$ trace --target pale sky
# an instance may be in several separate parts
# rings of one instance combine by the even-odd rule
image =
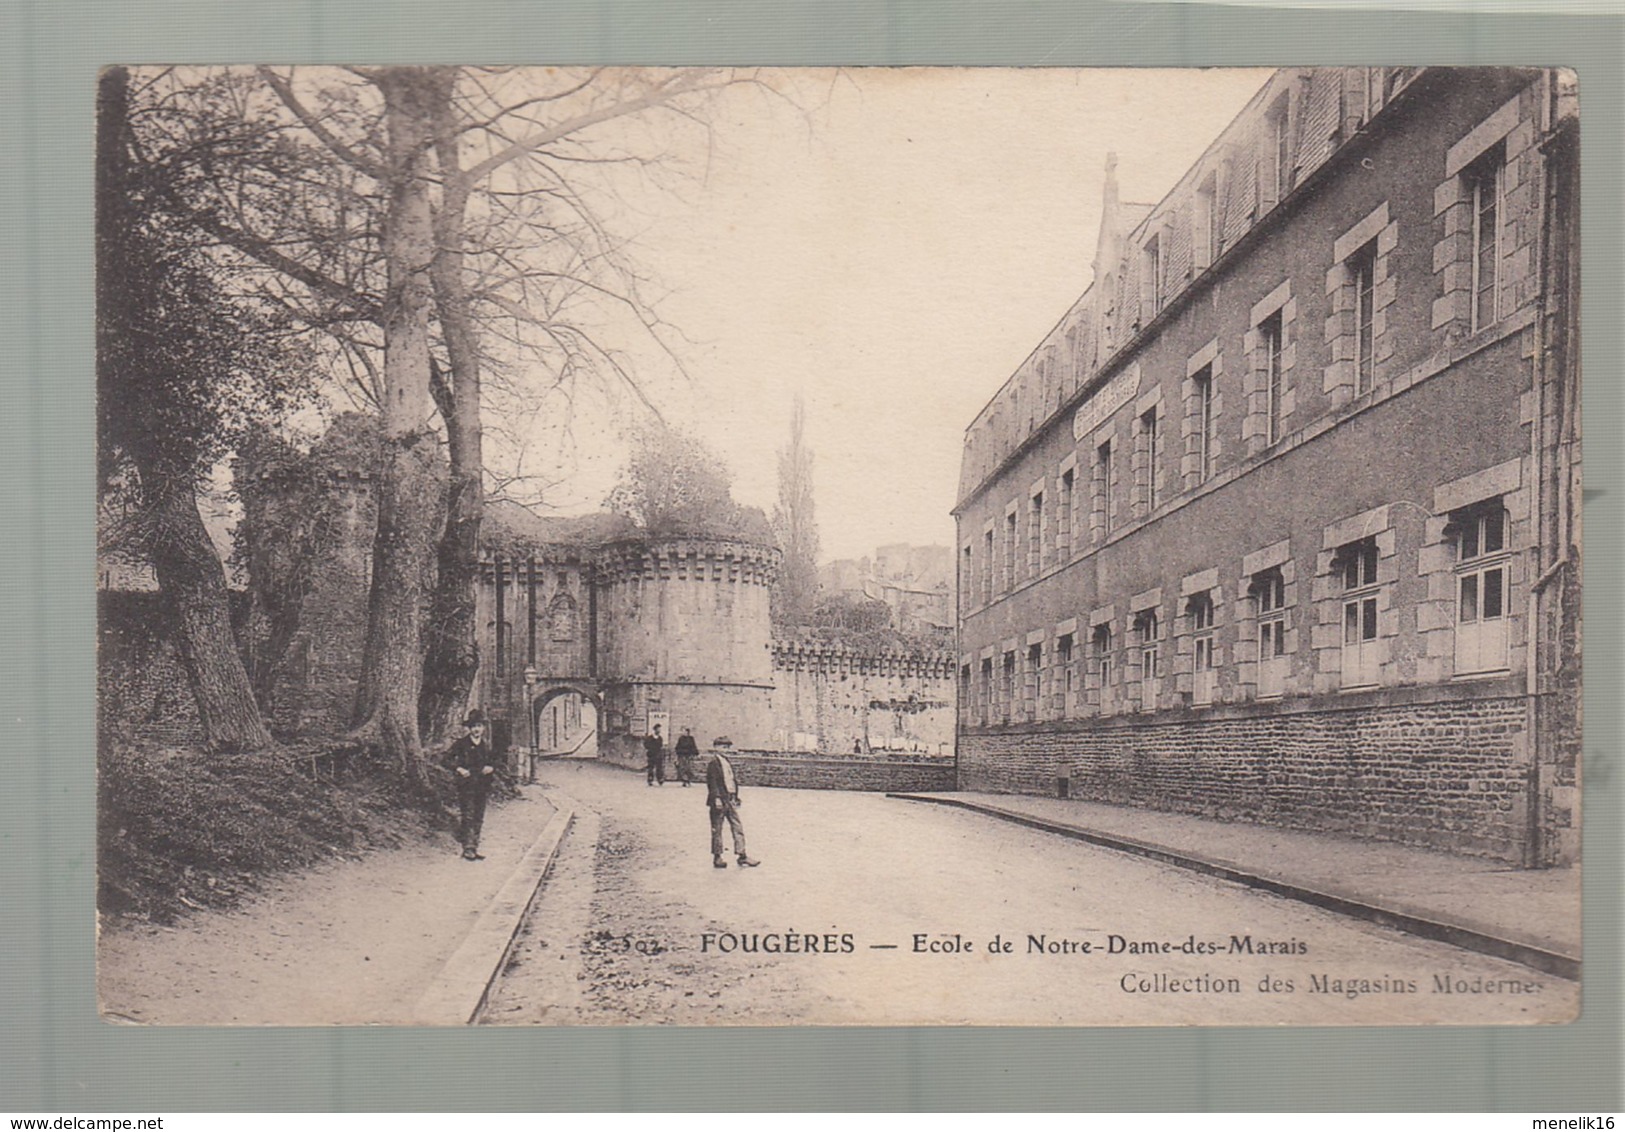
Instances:
[[[951,544],[961,444],[968,422],[1089,285],[1106,155],[1115,150],[1123,200],[1159,201],[1268,77],[1268,71],[1251,70],[879,69],[797,77],[805,118],[748,89],[727,94],[716,108],[705,176],[660,204],[636,238],[635,258],[668,290],[657,310],[688,339],[678,347],[693,384],[666,377],[649,361],[647,387],[668,419],[697,433],[735,470],[735,498],[771,512],[777,491],[777,450],[786,443],[793,397],[805,396],[823,559],[861,556],[888,542]],[[598,410],[583,402],[576,426],[578,457],[573,476],[550,494],[560,511],[590,509],[601,500],[623,455]]]

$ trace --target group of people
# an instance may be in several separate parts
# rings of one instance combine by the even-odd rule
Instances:
[[[498,760],[489,739],[489,727],[483,712],[475,708],[464,720],[465,734],[451,745],[444,760],[456,783],[459,805],[458,839],[465,860],[484,860],[478,848],[489,793]],[[723,850],[722,826],[727,823],[739,868],[756,867],[760,862],[747,856],[744,829],[738,812],[740,804],[737,776],[724,752],[716,750],[706,768],[707,802],[711,828],[711,845],[714,868],[727,868]],[[659,724],[644,741],[648,786],[665,784],[665,752]],[[686,787],[691,784],[698,748],[689,728],[685,727],[674,747],[679,781]]]
[[[743,827],[738,811],[740,804],[737,777],[731,762],[721,750],[715,750],[706,768],[707,802],[711,828],[711,846],[714,868],[727,868],[724,856],[722,829],[725,822],[728,826],[738,866],[742,868],[755,867],[761,862],[748,856]],[[646,780],[648,786],[664,785],[666,780],[664,739],[659,724],[655,724],[651,732],[644,740]],[[693,781],[693,765],[699,750],[689,727],[684,727],[674,747],[678,779],[685,788]]]
[[[655,724],[650,735],[646,736],[643,741],[646,761],[646,779],[649,786],[664,785],[666,778],[666,755],[660,724]],[[693,780],[693,764],[699,752],[690,728],[685,727],[674,748],[677,778],[684,787],[689,786]]]

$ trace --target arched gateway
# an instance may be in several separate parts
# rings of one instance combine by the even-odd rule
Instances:
[[[643,538],[612,515],[547,520],[511,506],[495,505],[488,513],[477,609],[482,663],[473,698],[492,717],[495,731],[517,755],[553,750],[566,738],[579,739],[583,730],[569,714],[568,704],[593,713],[599,754],[617,761],[641,763],[641,737],[660,722],[667,737],[688,726],[705,742],[724,735],[740,746],[767,747],[772,741],[773,660],[768,596],[781,556],[768,537]]]

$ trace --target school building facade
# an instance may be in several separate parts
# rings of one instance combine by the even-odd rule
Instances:
[[[1572,74],[1542,69],[1304,68],[1279,70],[1160,203],[1120,202],[1109,165],[1092,283],[967,429],[958,504],[958,778],[961,789],[1062,795],[1441,847],[1539,867],[1579,856],[1580,570],[1578,99]]]

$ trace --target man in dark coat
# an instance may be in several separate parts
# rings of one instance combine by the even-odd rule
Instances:
[[[650,735],[643,740],[646,757],[646,776],[648,785],[663,784],[665,780],[664,763],[664,750],[660,724],[655,724]]]
[[[688,727],[684,727],[682,733],[675,745],[678,777],[685,788],[693,781],[694,761],[698,753],[697,745]]]
[[[466,734],[454,742],[448,751],[445,763],[452,771],[458,792],[459,808],[459,823],[458,838],[463,847],[463,858],[469,860],[481,860],[485,857],[478,852],[480,838],[489,790],[494,777],[496,757],[488,740],[486,718],[477,708],[465,718]]]
[[[740,802],[736,775],[730,762],[722,752],[716,751],[707,767],[706,778],[711,830],[711,842],[714,868],[726,868],[722,846],[722,827],[725,820],[729,824],[734,849],[739,867],[756,867],[760,862],[747,856],[744,831],[738,813]]]

